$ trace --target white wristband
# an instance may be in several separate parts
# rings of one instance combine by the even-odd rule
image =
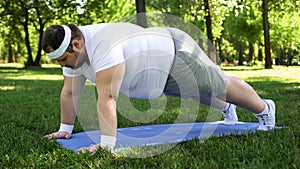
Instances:
[[[72,134],[72,133],[74,126],[75,125],[70,125],[61,123],[60,126],[59,132],[60,131],[64,131],[70,133],[68,134]]]
[[[105,148],[106,147],[107,147],[111,150],[113,150],[116,144],[116,137],[105,135],[101,135],[100,142],[100,146]]]

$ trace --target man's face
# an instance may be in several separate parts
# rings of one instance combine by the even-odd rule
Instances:
[[[57,59],[55,59],[61,66],[62,67],[67,67],[73,69],[79,68],[76,65],[78,54],[77,52],[69,53],[70,52],[65,52],[62,56]]]
[[[87,55],[84,47],[81,48],[81,49],[74,47],[72,53],[68,52],[65,52],[62,56],[57,59],[54,59],[63,67],[67,67],[72,69],[76,69],[82,66],[85,61],[87,57]]]

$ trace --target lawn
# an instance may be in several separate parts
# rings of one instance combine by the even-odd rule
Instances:
[[[211,137],[203,141],[193,140],[175,145],[168,151],[146,158],[134,158],[113,154],[100,150],[93,156],[86,154],[78,154],[63,148],[56,142],[47,140],[43,136],[57,130],[60,122],[59,100],[60,92],[63,82],[61,69],[56,66],[46,65],[42,68],[23,69],[19,64],[0,64],[0,71],[0,149],[0,168],[281,168],[300,168],[300,104],[299,100],[300,92],[300,67],[276,67],[266,70],[260,67],[223,67],[227,74],[238,76],[248,82],[258,93],[263,98],[269,98],[275,100],[277,109],[276,120],[278,126],[286,126],[286,128],[267,132],[260,132],[250,133],[239,136],[232,135],[221,137]],[[128,119],[119,113],[118,122],[119,127],[167,123],[173,123],[180,112],[179,104],[182,100],[175,98],[167,98],[166,109],[153,116],[145,123]],[[159,104],[160,100],[152,103],[131,99],[130,101],[135,108],[141,111],[147,111],[154,104]],[[240,121],[258,122],[251,112],[237,108]],[[206,121],[208,107],[201,105],[195,117],[197,121]],[[84,128],[77,117],[74,132],[81,132]],[[89,83],[87,87],[94,91],[94,86]],[[188,117],[182,120],[188,122],[192,117]],[[85,110],[84,104],[81,110]],[[154,153],[150,149],[148,153]]]

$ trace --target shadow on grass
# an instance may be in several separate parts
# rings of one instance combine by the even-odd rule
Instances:
[[[18,110],[18,116],[24,116],[23,119],[30,118],[29,114],[36,116],[33,112],[39,112],[39,113],[52,111],[53,109],[57,112],[59,112],[59,108],[60,92],[63,85],[63,80],[30,80],[0,79],[0,109],[1,113],[0,117],[4,116],[13,120],[12,114]],[[280,79],[274,80],[268,77],[254,77],[249,79],[249,83],[258,93],[263,98],[268,98],[274,100],[278,108],[278,112],[286,111],[285,108],[294,107],[295,110],[300,104],[289,105],[297,100],[300,94],[300,83],[280,81]],[[176,114],[173,113],[181,107],[181,100],[177,98],[172,98],[168,97],[166,108],[166,110],[161,116],[159,120],[152,123],[170,123],[176,119]],[[136,108],[143,112],[151,108],[151,104],[144,100],[131,99],[131,104]],[[207,117],[207,113],[200,111],[204,109],[200,109],[197,120],[205,121]],[[40,69],[37,71],[47,74],[50,69]],[[132,125],[137,123],[130,123],[126,122],[124,123],[120,121],[123,128],[125,124]],[[86,86],[90,91],[94,92],[94,86]],[[126,120],[126,118],[121,117],[120,119]],[[168,115],[164,114],[165,113],[170,114],[168,119]],[[94,96],[90,99],[96,99]]]
[[[19,96],[26,95],[32,97],[46,97],[44,98],[40,98],[46,100],[52,97],[59,97],[60,92],[63,84],[63,80],[55,81],[50,79],[48,80],[27,80],[5,79],[0,79],[0,86],[11,86],[11,88],[7,88],[7,91],[0,87],[0,95],[5,96],[5,101],[12,100],[12,101],[17,100],[21,101]],[[285,102],[298,100],[298,96],[300,95],[300,82],[289,82],[278,78],[274,78],[259,76],[261,77],[255,77],[247,78],[248,83],[258,92],[261,97],[266,98],[272,98],[272,99]],[[60,74],[61,69],[57,68],[40,68],[42,69],[29,70],[32,71],[37,72],[40,74]],[[0,74],[6,74],[9,72],[1,72],[1,69],[5,69],[0,67]],[[18,69],[14,68],[14,70],[20,70],[21,72],[29,69]],[[12,72],[16,74],[20,74],[20,72]],[[28,101],[27,99],[23,99],[24,102]],[[171,107],[175,106],[175,104],[171,104]],[[167,101],[172,102],[172,99]],[[146,107],[149,107],[149,103]],[[13,70],[12,68],[8,70]],[[244,93],[239,93],[242,95]],[[4,99],[3,97],[0,100]],[[136,102],[136,99],[133,101]]]
[[[295,100],[296,98],[292,96],[295,95],[294,96],[298,95],[299,97],[300,92],[299,87],[300,89],[300,82],[294,82],[296,81],[290,82],[289,83],[289,79],[284,79],[276,77],[265,77],[261,76],[259,77],[255,77],[247,78],[246,80],[257,92],[261,91],[264,98],[265,97],[274,97],[272,98],[284,97],[289,100]]]

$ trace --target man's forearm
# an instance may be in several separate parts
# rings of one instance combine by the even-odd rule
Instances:
[[[73,102],[77,100],[75,98],[73,101],[73,96],[69,94],[67,94],[61,93],[60,101],[61,107],[61,123],[66,124],[70,124],[68,125],[74,124],[74,123],[76,116],[75,103]]]
[[[68,124],[74,124],[76,116],[76,110],[82,93],[86,78],[82,76],[74,77],[70,77],[64,76],[64,85],[61,92],[60,96],[61,114],[61,123]]]
[[[116,102],[115,100],[111,98],[112,99],[98,101],[98,112],[100,127],[101,135],[104,135],[116,137],[117,121],[116,106]]]
[[[98,110],[98,117],[100,125],[101,136],[100,145],[103,147],[108,147],[112,148],[115,146],[116,142],[117,119],[116,103],[125,71],[125,66],[124,62],[114,66],[96,73],[96,81],[98,96],[98,102],[97,106]]]

